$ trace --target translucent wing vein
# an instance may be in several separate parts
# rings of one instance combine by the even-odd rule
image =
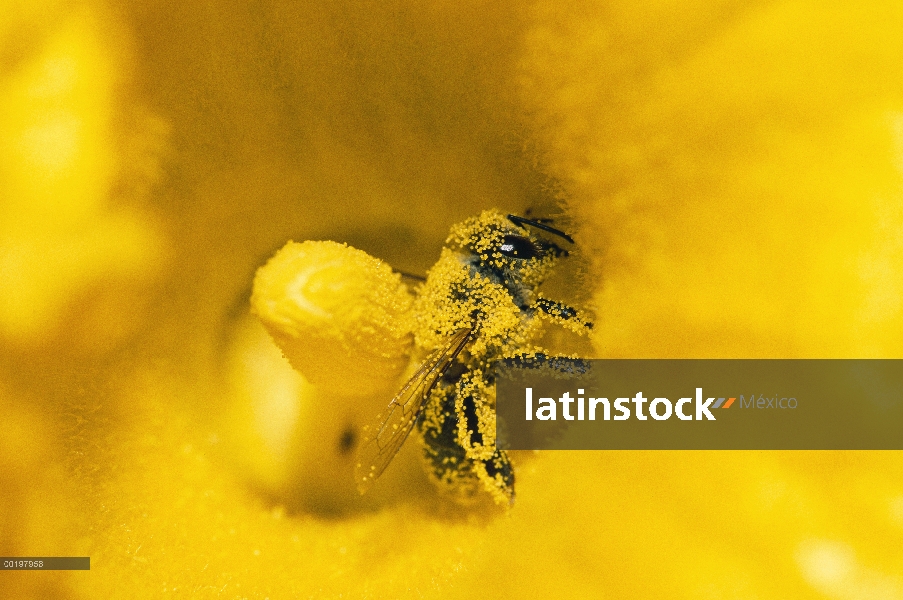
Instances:
[[[374,419],[374,424],[364,429],[365,438],[358,453],[355,471],[355,478],[359,492],[363,495],[385,470],[409,435],[431,390],[471,339],[472,329],[467,328],[454,333],[445,344],[430,355],[389,403],[384,411]]]

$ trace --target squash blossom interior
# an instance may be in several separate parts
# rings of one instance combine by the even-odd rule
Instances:
[[[518,462],[516,509],[484,522],[442,506],[409,443],[366,497],[358,497],[338,437],[391,399],[414,352],[411,299],[387,264],[332,242],[293,244],[260,273],[254,307],[283,351],[309,381],[295,386],[295,374],[259,327],[234,345],[263,367],[245,371],[250,388],[272,397],[283,373],[297,427],[259,410],[278,460],[259,458],[266,487],[249,484],[235,456],[259,439],[250,401],[233,421],[249,430],[244,448],[203,418],[221,414],[231,392],[218,376],[224,336],[259,264],[287,239],[342,239],[418,274],[436,262],[447,226],[492,205],[522,214],[535,201],[565,199],[587,267],[595,354],[604,357],[900,357],[903,345],[903,3],[887,0],[863,3],[751,2],[645,3],[591,0],[514,3],[387,2],[120,3],[0,0],[0,544],[3,556],[90,555],[91,572],[3,572],[0,598],[566,598],[668,599],[785,598],[821,600],[903,599],[903,460],[898,452],[549,452]],[[287,272],[266,275],[285,259]]]

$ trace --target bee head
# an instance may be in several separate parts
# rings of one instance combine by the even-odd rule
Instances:
[[[510,284],[532,286],[538,285],[547,277],[557,259],[568,255],[566,251],[553,242],[540,238],[530,228],[550,233],[573,243],[570,236],[541,222],[512,215],[505,215],[496,211],[484,211],[480,216],[466,220],[453,228],[447,241],[448,246],[469,255],[475,267],[482,272],[495,274],[502,280]]]

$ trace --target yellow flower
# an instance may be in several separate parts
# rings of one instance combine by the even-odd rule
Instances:
[[[767,4],[568,2],[499,3],[187,3],[6,2],[0,2],[0,532],[0,555],[91,555],[91,572],[9,572],[0,577],[1,597],[382,598],[422,597],[903,598],[903,459],[894,452],[551,452],[517,458],[518,502],[507,517],[478,514],[442,501],[421,472],[416,448],[406,448],[370,495],[358,497],[350,476],[355,434],[392,392],[329,397],[291,369],[248,314],[252,274],[290,238],[343,241],[401,270],[423,274],[437,259],[448,227],[491,206],[516,212],[564,205],[581,255],[552,285],[571,290],[597,313],[591,351],[603,357],[899,357],[903,348],[901,154],[903,139],[903,8],[893,1],[831,6],[790,1]]]

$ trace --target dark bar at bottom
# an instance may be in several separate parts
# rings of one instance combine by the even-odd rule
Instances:
[[[90,570],[90,557],[0,557],[0,570]]]

